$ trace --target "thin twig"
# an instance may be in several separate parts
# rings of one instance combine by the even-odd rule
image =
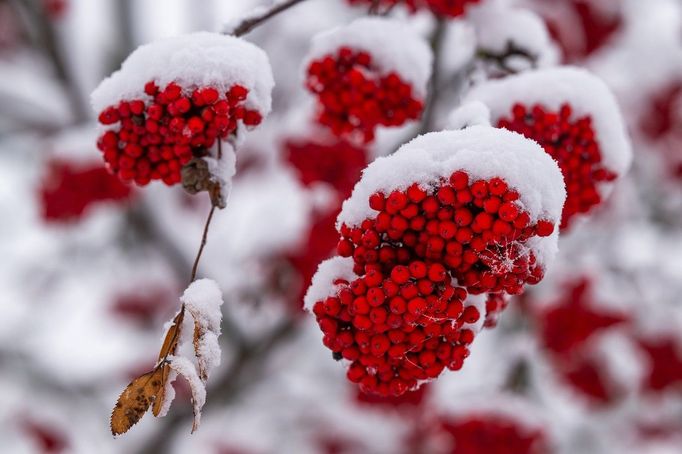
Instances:
[[[205,223],[201,243],[194,262],[192,269],[190,281],[191,282],[195,281],[198,266],[202,253],[207,241],[208,232],[210,225],[216,206],[212,205]]]
[[[225,32],[237,37],[243,36],[271,18],[306,0],[290,0],[275,5],[262,13],[249,17],[245,19],[231,30]]]

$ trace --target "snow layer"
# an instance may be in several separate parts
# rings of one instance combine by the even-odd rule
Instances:
[[[624,122],[615,97],[603,81],[585,70],[572,67],[563,67],[530,71],[498,80],[485,82],[475,87],[466,95],[464,102],[473,101],[481,101],[489,107],[493,125],[501,116],[510,116],[514,103],[522,103],[528,105],[541,104],[550,109],[557,110],[566,102],[572,106],[575,117],[590,115],[606,167],[620,175],[626,174],[632,159],[632,152]]]
[[[403,80],[410,83],[415,94],[423,99],[426,95],[427,86],[431,73],[433,56],[430,48],[424,38],[418,34],[407,24],[397,20],[371,17],[358,19],[346,26],[339,27],[319,34],[313,38],[311,49],[304,61],[304,68],[307,68],[311,61],[337,52],[339,48],[346,46],[351,48],[368,52],[372,55],[373,61],[381,70],[387,72],[394,71],[398,73]]]
[[[510,8],[492,4],[493,5],[475,9],[469,16],[475,27],[478,47],[487,51],[504,53],[508,45],[512,44],[525,50],[537,58],[537,63],[540,67],[558,64],[558,51],[551,40],[545,23],[539,16],[530,10]]]
[[[352,258],[333,257],[321,263],[312,279],[311,283],[304,298],[304,309],[312,311],[313,305],[317,302],[335,294],[339,290],[340,286],[332,284],[336,279],[343,279],[350,282],[358,277],[353,271],[353,262]]]
[[[193,316],[201,325],[214,332],[220,333],[220,325],[222,318],[220,307],[223,303],[222,294],[218,286],[213,280],[207,279],[202,279],[192,282],[184,292],[180,299]]]
[[[528,245],[537,252],[541,261],[551,261],[557,251],[558,227],[566,195],[564,181],[558,166],[543,150],[538,144],[516,133],[487,126],[479,125],[456,131],[443,131],[423,135],[402,146],[394,155],[378,159],[367,167],[349,199],[345,201],[337,223],[354,226],[375,217],[377,213],[369,207],[369,197],[376,192],[388,193],[395,189],[403,190],[415,182],[424,187],[431,185],[459,170],[466,170],[472,179],[488,179],[501,176],[520,193],[520,200],[533,221],[544,218],[555,221],[555,231],[551,236],[543,238],[533,238]]]
[[[201,86],[213,86],[224,92],[237,83],[250,90],[246,102],[247,108],[258,110],[264,116],[271,111],[271,92],[274,86],[273,76],[267,55],[258,47],[241,39],[221,34],[205,32],[198,32],[170,38],[162,39],[139,47],[127,57],[121,68],[106,79],[92,92],[91,101],[94,110],[98,112],[125,99],[149,99],[144,93],[144,84],[153,80],[162,87],[171,82],[176,82],[186,90]]]

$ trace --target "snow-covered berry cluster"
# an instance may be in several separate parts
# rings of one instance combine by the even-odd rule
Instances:
[[[109,173],[102,165],[82,165],[60,160],[51,163],[46,174],[42,179],[39,191],[43,219],[50,222],[72,220],[80,218],[90,206],[107,201],[124,201],[129,199],[132,194],[131,188],[120,181]]]
[[[503,178],[474,179],[464,170],[457,170],[446,179],[439,180],[423,188],[415,181],[405,191],[396,190],[386,194],[377,191],[369,199],[370,207],[378,213],[360,225],[352,228],[344,224],[341,229],[342,239],[338,248],[339,255],[354,258],[356,273],[363,274],[372,266],[390,267],[413,260],[425,260],[440,263],[471,293],[501,292],[519,294],[525,283],[536,284],[542,279],[543,269],[533,253],[524,246],[533,236],[545,237],[553,234],[554,222],[545,218],[531,223],[531,217],[520,201],[520,196]]]
[[[410,120],[418,119],[423,108],[423,101],[415,98],[410,85],[401,79],[399,75],[393,72],[383,75],[373,66],[372,57],[369,53],[343,47],[334,55],[328,55],[322,59],[313,61],[308,68],[307,88],[316,95],[322,108],[319,114],[319,122],[330,128],[335,135],[351,137],[355,134],[360,134],[364,143],[374,140],[374,132],[377,126],[399,126]]]
[[[306,306],[313,311],[324,335],[323,342],[340,359],[349,360],[348,379],[360,385],[365,392],[397,396],[417,387],[423,381],[437,377],[445,368],[459,370],[486,315],[482,297],[469,297],[470,293],[520,293],[525,285],[539,282],[556,246],[556,228],[565,196],[560,172],[555,163],[534,143],[517,134],[496,128],[478,126],[463,130],[426,134],[401,147],[394,155],[376,161],[368,167],[344,206],[337,222],[342,238],[337,248],[340,256],[321,265],[306,296]],[[530,178],[520,172],[526,165],[544,171]]]
[[[577,217],[591,212],[605,200],[617,179],[626,173],[632,159],[630,146],[623,121],[613,94],[601,80],[584,70],[568,67],[525,72],[499,80],[485,82],[477,86],[468,93],[466,100],[473,104],[482,103],[490,112],[490,122],[494,125],[520,133],[542,145],[545,151],[559,163],[566,184],[567,198],[562,217],[561,229],[569,228]]]
[[[193,159],[206,159],[209,173],[224,168],[224,175],[213,177],[224,186],[229,186],[230,172],[228,168],[234,166],[234,159],[225,156],[233,152],[233,146],[221,154],[219,145],[224,139],[235,145],[240,128],[252,128],[258,125],[269,112],[271,104],[271,90],[274,84],[267,56],[256,46],[234,37],[211,33],[201,32],[152,42],[140,47],[129,56],[118,71],[102,82],[92,95],[92,102],[103,130],[98,142],[108,168],[122,180],[144,185],[153,180],[161,180],[169,186],[183,181],[181,170]],[[191,186],[197,191],[202,182],[192,181]]]
[[[315,36],[306,67],[306,88],[317,97],[319,108],[317,120],[335,135],[361,143],[373,142],[377,126],[396,127],[419,118],[423,108],[426,86],[430,70],[431,53],[421,37],[404,24],[385,19],[366,18],[358,20],[347,26]]]
[[[241,85],[233,85],[228,91],[222,92],[212,86],[189,88],[172,82],[161,88],[153,81],[149,81],[144,88],[146,98],[124,100],[103,110],[98,118],[102,125],[115,127],[104,132],[100,137],[98,144],[108,168],[123,181],[133,181],[142,187],[152,180],[160,180],[169,185],[181,183],[181,168],[195,157],[205,157],[218,140],[223,140],[236,131],[239,121],[248,126],[257,126],[263,118],[259,111],[245,108],[244,103],[249,91]]]
[[[564,176],[568,194],[564,209],[561,228],[567,228],[575,215],[588,212],[603,201],[597,186],[616,180],[618,175],[604,166],[603,159],[590,116],[575,118],[571,105],[563,104],[557,112],[538,104],[531,106],[516,103],[513,107],[509,117],[504,117],[498,120],[498,126],[518,132],[536,141],[558,162]]]

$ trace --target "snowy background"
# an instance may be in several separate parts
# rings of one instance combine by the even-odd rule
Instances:
[[[89,106],[89,94],[139,44],[192,31],[219,31],[267,0],[0,0],[0,453],[184,453],[501,453],[505,452],[612,453],[679,453],[682,445],[682,0],[491,0],[465,19],[448,20],[437,56],[440,93],[427,120],[379,132],[374,143],[361,147],[333,144],[319,150],[327,137],[313,121],[314,104],[304,85],[304,65],[313,35],[365,15],[368,7],[341,0],[306,0],[245,36],[268,54],[275,78],[272,113],[239,149],[236,175],[227,209],[216,212],[198,275],[214,279],[223,291],[222,362],[210,379],[201,428],[193,436],[189,388],[179,380],[175,404],[165,419],[147,416],[127,434],[114,440],[108,428],[111,409],[124,385],[153,366],[167,321],[178,310],[210,202],[156,182],[144,188],[122,186],[106,176],[97,144],[96,116]],[[633,144],[634,164],[603,205],[560,237],[557,261],[541,284],[512,299],[496,328],[481,332],[462,371],[444,373],[437,381],[397,401],[362,396],[323,344],[313,317],[301,311],[306,284],[319,262],[332,254],[336,241],[333,221],[367,163],[392,152],[419,132],[461,126],[450,113],[480,79],[526,70],[531,63],[542,68],[567,63],[592,70],[614,91]],[[433,16],[396,7],[390,12],[428,40],[434,26]],[[513,42],[537,58],[512,58],[501,67],[488,57]],[[492,416],[507,422],[485,430],[474,426]],[[504,451],[534,439],[533,448]]]

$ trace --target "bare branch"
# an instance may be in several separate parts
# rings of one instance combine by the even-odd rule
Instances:
[[[234,27],[228,27],[223,33],[232,35],[238,37],[245,35],[263,23],[275,16],[306,0],[288,0],[281,2],[277,2],[270,9],[258,8],[255,12],[245,18],[238,24]]]

